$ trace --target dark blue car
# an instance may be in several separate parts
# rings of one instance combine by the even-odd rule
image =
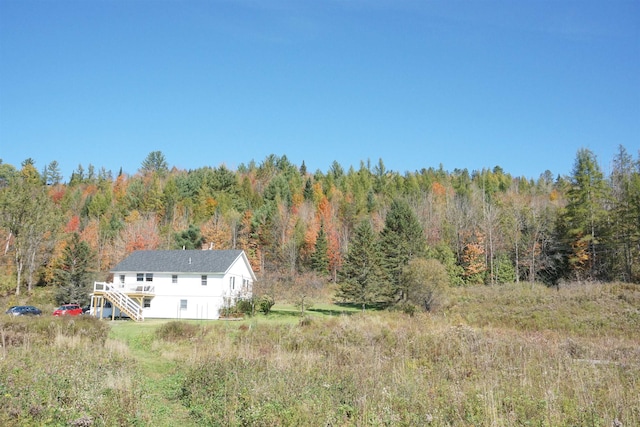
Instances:
[[[16,306],[9,308],[6,312],[6,314],[17,316],[27,315],[28,316],[38,316],[42,314],[41,310],[33,306]]]

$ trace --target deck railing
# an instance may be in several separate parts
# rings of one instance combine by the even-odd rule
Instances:
[[[152,285],[126,284],[116,283],[98,282],[94,282],[94,292],[105,292],[109,289],[113,289],[117,290],[126,294],[132,293],[139,294],[146,294],[153,295],[155,292],[155,287]]]
[[[141,294],[142,293],[153,294],[153,286],[134,286],[133,289],[128,289],[124,287],[116,286],[112,283],[100,282],[94,282],[94,292],[102,293],[105,299],[111,302],[113,306],[117,307],[135,321],[140,321],[144,320],[142,307],[127,295],[127,290],[131,293]]]

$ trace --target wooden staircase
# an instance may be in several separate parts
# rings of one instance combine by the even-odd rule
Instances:
[[[144,320],[142,305],[142,301],[139,303],[122,290],[115,287],[112,283],[96,282],[94,285],[94,297],[103,298],[111,303],[113,309],[118,308],[120,312],[125,314],[135,321],[139,322]]]

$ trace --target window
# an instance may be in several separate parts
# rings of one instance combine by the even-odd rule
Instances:
[[[231,276],[233,277],[230,277],[230,289],[233,290],[235,289],[235,277]]]
[[[150,308],[151,306],[151,298],[144,298],[143,303],[143,307],[146,308]]]
[[[172,276],[172,283],[174,284],[178,283],[178,276],[179,275],[175,274],[173,275]]]
[[[182,299],[181,301],[180,299],[180,309],[182,310],[186,310],[187,308],[187,301],[186,299]]]
[[[201,282],[202,286],[206,286],[207,284],[207,275],[202,275],[201,278]]]
[[[137,273],[136,277],[137,277],[136,281],[140,282],[144,281],[144,273]]]
[[[121,284],[124,284],[125,282],[125,276],[126,275],[123,274],[119,275],[119,280]]]
[[[152,282],[153,280],[153,273],[146,273],[145,278],[147,282]]]

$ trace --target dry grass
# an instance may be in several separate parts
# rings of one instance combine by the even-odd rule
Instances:
[[[183,399],[207,425],[241,424],[247,420],[252,424],[279,425],[319,424],[326,425],[474,425],[499,426],[524,425],[611,425],[614,419],[624,420],[629,426],[640,423],[637,398],[640,393],[640,353],[636,341],[625,338],[587,339],[573,340],[555,331],[521,331],[499,328],[449,324],[445,317],[424,315],[411,318],[398,314],[379,313],[318,320],[305,327],[256,324],[231,338],[232,334],[215,335],[190,358]]]
[[[442,312],[409,316],[396,312],[375,312],[333,316],[316,314],[302,322],[280,316],[260,316],[240,322],[77,322],[30,319],[3,321],[1,329],[6,341],[0,371],[0,425],[138,425],[143,426],[174,425],[179,418],[181,425],[266,426],[322,425],[340,426],[417,425],[448,426],[612,426],[616,421],[625,426],[640,425],[640,337],[640,289],[634,286],[616,284],[565,287],[558,291],[531,285],[451,289]]]

